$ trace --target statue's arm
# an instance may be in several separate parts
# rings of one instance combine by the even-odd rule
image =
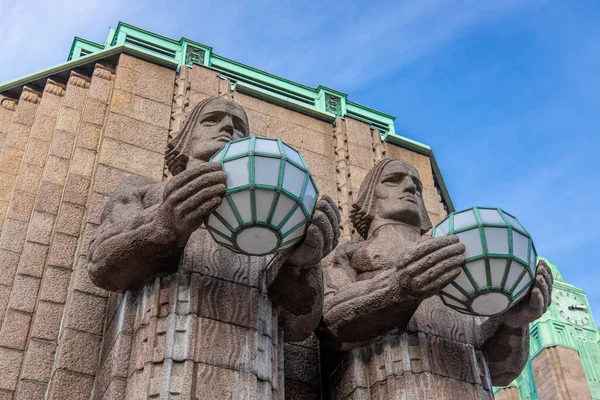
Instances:
[[[372,339],[394,328],[405,328],[420,304],[423,300],[436,294],[460,273],[460,267],[464,260],[464,247],[455,235],[421,241],[413,247],[405,249],[395,249],[391,252],[381,245],[365,242],[339,246],[336,250],[334,256],[328,259],[324,266],[325,284],[324,314],[322,331],[334,347],[345,347]],[[371,264],[365,270],[383,271],[368,279],[360,280],[351,265],[352,256],[361,246],[374,246],[369,252],[370,256],[363,261]]]
[[[168,225],[161,222],[159,214],[157,210],[162,200],[163,184],[136,177],[124,181],[113,193],[103,212],[101,223],[91,241],[88,259],[88,272],[92,281],[98,286],[111,291],[122,291],[138,288],[158,276],[176,269],[181,251],[172,232],[168,229]]]
[[[227,176],[220,163],[205,163],[189,168],[175,176],[166,184],[154,183],[142,178],[132,178],[122,183],[113,194],[104,212],[101,224],[91,243],[88,258],[88,269],[90,277],[96,285],[111,291],[122,291],[138,288],[158,276],[176,271],[180,254],[190,236],[220,204],[225,193],[225,184]]]
[[[489,318],[482,323],[480,332],[484,341],[482,350],[486,358],[492,379],[492,383],[497,386],[505,386],[517,378],[525,366],[529,355],[529,324],[541,317],[551,303],[551,294],[553,282],[553,278],[549,268],[543,261],[538,264],[535,282],[530,294],[502,315]]]
[[[389,269],[382,272],[370,279],[359,281],[356,271],[351,267],[350,262],[353,253],[365,243],[356,244],[345,244],[338,246],[333,255],[324,260],[325,291],[324,306],[324,314],[320,329],[321,336],[331,345],[338,348],[351,347],[360,343],[374,338],[394,328],[405,328],[422,300],[404,296],[398,284],[399,275],[395,269]]]

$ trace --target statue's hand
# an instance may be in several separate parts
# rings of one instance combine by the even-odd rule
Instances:
[[[340,234],[340,215],[336,205],[330,197],[323,195],[316,205],[316,209],[312,218],[312,222],[309,226],[304,240],[297,246],[292,251],[286,259],[287,263],[297,266],[311,266],[317,264],[337,246]]]
[[[551,295],[553,283],[553,277],[549,267],[544,261],[540,261],[538,265],[535,282],[529,295],[525,296],[522,300],[507,311],[502,316],[502,324],[516,328],[525,326],[541,317],[547,310],[551,302]]]
[[[166,184],[163,194],[163,201],[158,209],[159,223],[170,232],[174,234],[177,241],[186,240],[197,229],[220,204],[226,191],[225,183],[228,175],[223,171],[220,163],[212,162],[198,165],[184,171],[175,176]]]
[[[459,275],[464,259],[465,246],[459,242],[458,236],[452,235],[426,240],[418,244],[403,255],[396,270],[396,274],[401,296],[421,300],[432,296],[438,293]]]

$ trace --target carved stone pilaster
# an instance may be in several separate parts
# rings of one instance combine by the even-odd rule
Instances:
[[[17,107],[18,102],[14,99],[8,98],[5,97],[0,100],[0,106],[5,109],[9,111],[15,111]]]
[[[83,88],[89,88],[90,86],[90,79],[87,77],[73,71],[70,73],[70,77],[68,83],[75,86]]]
[[[95,64],[93,75],[94,76],[107,80],[111,80],[113,75],[113,71],[109,68],[103,65],[99,64]]]
[[[46,84],[44,88],[44,92],[52,94],[58,96],[63,96],[65,92],[65,87],[64,85],[50,79],[47,79]]]
[[[182,65],[176,78],[171,113],[171,117],[168,138],[169,141],[178,135],[186,119],[189,112],[190,96],[190,89],[191,85],[189,80],[190,68],[184,65]],[[170,173],[165,165],[163,176],[163,180],[167,180],[171,177]]]
[[[36,104],[40,101],[40,93],[26,86],[24,87],[23,87],[21,95],[20,100],[31,103]]]
[[[228,79],[221,78],[219,81],[219,95],[220,97],[224,97],[228,99],[233,101],[234,93],[231,89],[231,83]]]
[[[376,163],[386,158],[386,150],[384,145],[382,141],[380,132],[376,129],[371,129],[372,147],[373,152],[373,156],[375,163]]]
[[[347,240],[351,240],[353,229],[350,219],[350,213],[352,202],[352,189],[350,173],[348,145],[348,141],[345,121],[340,118],[336,118],[335,124],[333,132],[334,138],[334,148],[336,172],[336,180],[338,195],[338,205],[340,212],[341,219],[340,221],[341,237]]]

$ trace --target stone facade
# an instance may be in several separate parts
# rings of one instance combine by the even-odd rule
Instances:
[[[86,74],[74,72],[63,82],[48,79],[43,87],[24,87],[19,99],[0,98],[0,360],[0,398],[29,399],[118,399],[135,389],[126,387],[127,378],[140,371],[152,375],[151,365],[137,365],[137,356],[132,351],[141,329],[145,329],[153,318],[145,322],[127,296],[108,293],[92,284],[84,267],[91,237],[99,222],[104,205],[115,188],[126,178],[133,175],[162,180],[171,178],[165,171],[164,152],[169,138],[177,134],[190,108],[208,96],[226,96],[244,107],[248,115],[251,134],[281,139],[301,150],[321,191],[335,199],[342,213],[342,232],[347,238],[356,237],[348,218],[351,203],[366,172],[378,161],[387,156],[407,161],[417,168],[423,182],[425,204],[433,224],[446,215],[427,156],[381,141],[379,134],[366,123],[347,117],[333,124],[230,89],[230,85],[213,70],[201,66],[183,67],[179,72],[123,53],[116,62],[99,62]],[[318,342],[314,336],[300,343],[286,343],[280,358],[285,365],[284,388],[288,399],[311,399],[320,397],[320,368]],[[159,317],[171,294],[160,292],[149,307],[155,317],[154,335],[166,334]],[[160,341],[155,339],[149,352],[160,352]],[[186,365],[173,362],[162,367],[186,369]]]

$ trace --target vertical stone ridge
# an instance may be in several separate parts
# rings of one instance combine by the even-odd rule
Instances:
[[[98,367],[108,293],[94,286],[89,280],[85,266],[85,258],[91,233],[97,225],[90,221],[99,206],[92,202],[92,183],[98,161],[98,151],[108,114],[107,110],[113,90],[114,80],[110,69],[101,64],[96,64],[90,82],[87,77],[72,73],[69,82],[69,89],[85,92],[85,98],[81,102],[80,121],[72,141],[71,150],[68,156],[68,167],[56,223],[53,232],[53,244],[59,240],[69,243],[68,250],[62,255],[54,258],[51,247],[46,270],[63,269],[67,276],[66,285],[58,289],[61,299],[64,303],[60,331],[52,338],[56,344],[56,355],[49,378],[48,399],[60,399],[63,395],[65,384],[75,381],[80,383],[79,396],[87,398],[91,396]]]
[[[380,132],[376,129],[371,129],[372,146],[374,163],[376,163],[386,158],[386,150],[384,145],[382,141]]]
[[[10,154],[13,161],[19,160],[11,166],[11,171],[3,171],[13,173],[15,177],[3,231],[0,240],[4,260],[3,283],[11,289],[5,292],[5,297],[0,306],[2,315],[6,311],[6,317],[1,321],[0,336],[0,357],[4,357],[6,351],[11,351],[13,355],[18,355],[18,360],[13,367],[13,375],[0,385],[2,389],[16,390],[25,358],[32,316],[35,311],[36,299],[40,287],[41,275],[29,262],[23,262],[23,254],[27,253],[26,244],[26,234],[28,230],[41,175],[41,168],[44,164],[49,147],[48,132],[52,133],[56,123],[58,111],[62,103],[64,91],[60,85],[48,78],[41,99],[39,93],[28,88],[24,89],[21,96],[21,104],[13,117],[13,124],[9,130],[1,157]],[[51,348],[42,343],[35,344],[37,354],[46,354],[53,352]],[[38,373],[47,365],[39,365],[39,369],[31,373]]]
[[[168,142],[178,135],[185,120],[188,114],[190,101],[190,89],[191,85],[189,80],[190,68],[184,65],[182,65],[176,77],[175,82],[173,99],[171,117],[168,136]],[[163,181],[168,180],[171,176],[169,171],[165,164],[163,175]]]
[[[229,100],[234,100],[234,94],[235,92],[231,90],[231,82],[227,79],[223,78],[219,78],[219,87],[218,91],[220,97],[223,97]]]
[[[340,221],[341,237],[347,240],[351,240],[353,230],[350,218],[350,211],[352,203],[352,190],[349,161],[348,141],[345,121],[340,118],[336,118],[335,124],[333,132],[336,175],[336,180],[338,195],[338,205],[340,212],[341,219]]]

